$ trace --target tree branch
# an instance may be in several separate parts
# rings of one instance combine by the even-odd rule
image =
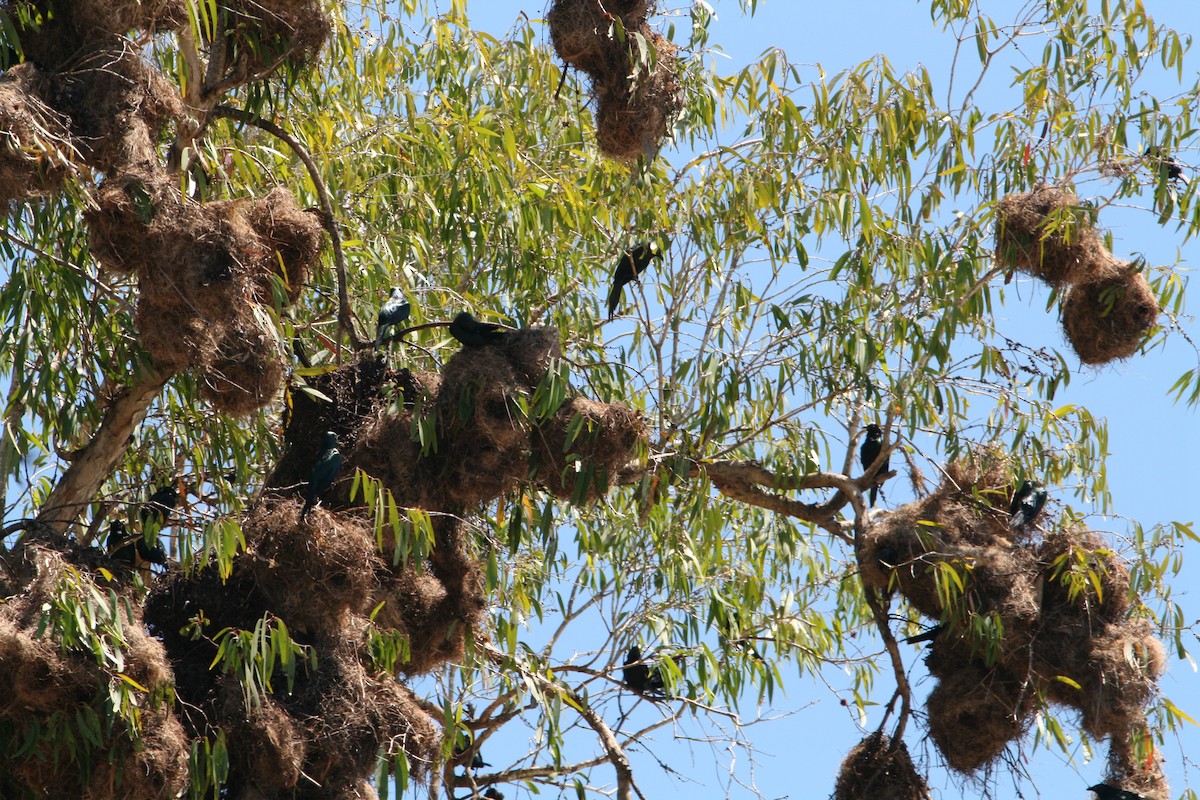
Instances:
[[[634,783],[632,769],[620,743],[612,731],[600,716],[591,708],[586,699],[580,696],[565,685],[548,679],[538,673],[524,669],[520,664],[492,646],[485,646],[484,652],[490,661],[499,667],[514,666],[525,676],[563,697],[597,735],[606,753],[606,758],[614,767],[617,777],[617,800],[632,800],[635,792],[641,800],[646,800],[644,796]]]
[[[343,331],[348,332],[354,351],[373,345],[374,341],[360,338],[354,324],[353,314],[349,300],[345,257],[335,217],[333,203],[316,163],[302,143],[277,124],[242,110],[219,104],[212,109],[212,116],[235,120],[261,129],[286,143],[304,164],[317,193],[321,209],[322,224],[330,237],[333,250],[338,291],[339,312],[338,310],[339,343]]]
[[[112,400],[96,433],[88,444],[82,448],[42,506],[36,521],[62,534],[75,521],[83,507],[93,499],[103,482],[116,466],[126,449],[134,427],[144,419],[148,409],[169,378],[148,367],[132,385],[122,388]]]

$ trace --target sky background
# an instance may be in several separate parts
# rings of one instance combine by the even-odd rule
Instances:
[[[1157,522],[1195,520],[1200,503],[1199,472],[1190,456],[1200,450],[1196,413],[1169,398],[1169,388],[1184,371],[1197,367],[1197,349],[1180,334],[1171,335],[1165,346],[1108,367],[1080,369],[1056,402],[1082,404],[1109,422],[1110,452],[1108,467],[1115,517],[1089,520],[1093,528],[1127,536],[1133,519],[1148,528]],[[955,40],[930,20],[929,3],[915,0],[843,0],[831,3],[764,0],[753,18],[744,16],[735,2],[713,2],[717,18],[710,28],[710,42],[725,55],[704,55],[727,75],[776,47],[815,78],[818,66],[830,75],[883,53],[898,72],[924,65],[937,78],[947,76]],[[831,668],[823,676],[828,685],[791,678],[767,715],[783,717],[746,732],[757,749],[752,779],[766,798],[823,798],[832,794],[838,764],[863,735],[856,718],[829,689],[846,688],[848,678]],[[1102,779],[1106,748],[1102,743],[1089,758],[1078,745],[1073,760],[1026,742],[1024,766],[1033,782],[1015,782],[1003,773],[987,784],[963,783],[934,767],[929,781],[935,797],[1091,798],[1085,787]],[[707,743],[672,743],[669,728],[657,733],[650,753],[633,753],[638,781],[648,797],[752,797],[751,791],[731,784],[722,761],[736,756],[743,780],[748,774],[745,754],[715,753]],[[1162,226],[1145,210],[1106,209],[1099,224],[1113,233],[1115,254],[1143,253],[1150,264],[1174,264],[1185,280],[1200,258],[1200,244]],[[1047,288],[1025,278],[995,313],[1003,334],[1024,343],[1050,346],[1069,354],[1055,313],[1046,313]],[[1200,787],[1200,731],[1189,725],[1177,743],[1169,742],[1163,754],[1174,797],[1182,797],[1189,784]],[[547,8],[509,0],[478,0],[467,4],[472,27],[502,38],[522,13],[541,21]],[[1172,657],[1161,685],[1164,694],[1194,718],[1200,719],[1200,681],[1191,663]],[[1149,15],[1183,33],[1200,34],[1200,0],[1145,0]],[[1185,550],[1186,569],[1173,584],[1189,625],[1200,622],[1200,605],[1191,586],[1200,567],[1200,546]],[[1004,72],[984,86],[977,102],[987,109],[1013,106]],[[525,741],[505,741],[502,733],[489,742],[488,760],[496,763],[524,752]],[[916,727],[906,736],[912,753],[929,765],[939,761]],[[1200,177],[1200,140],[1178,151],[1180,160]],[[985,9],[1004,20],[1024,3],[984,2]],[[1200,49],[1192,50],[1183,82],[1195,81]],[[1173,96],[1179,90],[1165,82],[1148,81],[1144,87]],[[1190,337],[1200,342],[1200,330],[1190,318],[1180,321]],[[1200,306],[1196,288],[1191,286],[1187,306],[1193,314]],[[523,788],[504,786],[508,800],[528,795]],[[663,155],[674,162],[682,155],[669,144]],[[885,701],[889,690],[881,683],[875,697]],[[1185,637],[1190,648],[1196,645],[1195,627]],[[673,775],[656,764],[660,760],[680,774]],[[919,665],[919,655],[908,652],[909,664]],[[736,139],[735,129],[728,131],[725,142]],[[922,697],[931,684],[917,687]],[[752,703],[742,712],[753,717]]]

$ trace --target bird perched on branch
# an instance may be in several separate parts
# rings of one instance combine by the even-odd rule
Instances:
[[[507,331],[503,326],[495,323],[483,322],[476,319],[468,312],[463,311],[457,314],[449,326],[449,330],[452,336],[466,347],[498,346],[502,343]]]
[[[377,335],[374,348],[378,349],[381,345],[388,329],[405,321],[409,318],[411,311],[411,304],[404,299],[401,287],[392,287],[390,297],[380,308],[377,321]]]
[[[624,661],[622,673],[622,681],[629,688],[639,693],[644,692],[649,688],[650,676],[650,669],[648,665],[642,662],[642,653],[638,645],[633,645],[629,650]]]
[[[903,641],[907,644],[911,644],[932,641],[938,637],[945,628],[944,624],[938,624],[932,628],[916,635],[905,637]]]
[[[310,510],[316,503],[323,492],[330,487],[342,469],[342,456],[338,448],[338,441],[336,433],[327,430],[324,435],[322,449],[310,473],[305,491],[305,503],[301,513],[301,519],[305,518]]]
[[[488,800],[504,800],[504,795],[494,787],[488,787],[483,793],[482,797]]]
[[[1089,787],[1089,791],[1094,792],[1099,800],[1147,800],[1144,796],[1138,793],[1126,790],[1104,783],[1100,783]]]
[[[1041,483],[1025,479],[1014,495],[1010,505],[1010,516],[1009,527],[1015,531],[1031,524],[1041,512],[1047,501],[1047,491]]]
[[[872,423],[867,425],[865,429],[866,437],[859,450],[860,463],[864,471],[868,470],[879,456],[883,448],[883,431],[879,425]],[[877,479],[872,485],[869,495],[869,505],[874,506],[878,492]],[[876,473],[877,477],[889,471],[889,465],[890,457],[884,459],[879,469]]]
[[[177,484],[173,481],[159,487],[152,493],[138,514],[144,532],[148,526],[159,529],[166,526],[172,513],[178,505],[180,498],[180,494]]]
[[[623,253],[614,270],[612,278],[612,284],[608,297],[608,305],[609,319],[613,318],[621,299],[623,287],[630,282],[637,279],[640,274],[646,270],[653,259],[663,259],[663,254],[658,243],[654,241],[641,243]]]
[[[151,564],[163,565],[167,564],[167,554],[157,536],[153,536],[153,544],[146,542],[146,534],[131,534],[124,523],[118,519],[110,523],[106,544],[107,551],[113,559],[123,561],[142,572],[144,578],[149,579],[148,573]]]
[[[1190,182],[1182,164],[1172,155],[1168,154],[1164,155],[1160,148],[1149,146],[1144,153],[1146,157],[1155,159],[1160,167],[1165,170],[1168,181],[1181,184],[1186,187]]]

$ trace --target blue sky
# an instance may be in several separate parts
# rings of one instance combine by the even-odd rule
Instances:
[[[1177,333],[1161,348],[1108,367],[1080,370],[1058,400],[1088,406],[1095,416],[1108,418],[1110,439],[1109,478],[1116,517],[1090,519],[1093,528],[1127,536],[1133,519],[1148,527],[1168,520],[1196,519],[1198,471],[1186,455],[1200,451],[1195,412],[1172,401],[1167,392],[1180,373],[1197,366],[1197,349]],[[833,73],[853,66],[881,52],[900,71],[924,65],[936,76],[947,74],[954,41],[930,21],[929,3],[912,0],[845,0],[835,3],[807,3],[764,0],[753,18],[744,17],[736,2],[713,2],[718,19],[711,27],[709,40],[726,54],[708,56],[727,75],[774,46],[785,50],[792,62]],[[838,763],[862,735],[855,718],[824,685],[793,679],[770,713],[791,715],[745,732],[758,750],[754,774],[756,788],[767,798],[819,798],[831,794]],[[633,757],[647,797],[751,797],[751,791],[730,785],[720,763],[727,753],[715,753],[706,745],[681,746],[671,743],[669,729],[658,733],[653,753],[687,777],[670,777],[642,753]],[[1099,746],[1089,762],[1078,746],[1073,763],[1040,747],[1025,765],[1033,783],[1000,777],[987,788],[996,800],[1033,797],[1086,798],[1085,788],[1103,775],[1105,747]],[[1151,264],[1174,264],[1185,277],[1200,258],[1200,245],[1160,226],[1146,211],[1111,209],[1100,221],[1114,235],[1114,253],[1143,253]],[[1047,288],[1032,281],[1020,281],[996,316],[1006,336],[1029,344],[1047,345],[1069,352],[1054,314],[1046,314]],[[481,0],[467,5],[472,26],[502,37],[522,12],[538,20],[546,10],[510,0]],[[1200,681],[1190,663],[1173,658],[1162,684],[1163,692],[1193,717],[1200,719]],[[1198,780],[1185,754],[1200,754],[1200,731],[1191,725],[1179,743],[1165,748],[1166,768],[1176,798]],[[1200,34],[1200,4],[1194,0],[1145,0],[1148,14],[1184,33]],[[1200,546],[1185,552],[1189,566],[1175,583],[1176,600],[1183,605],[1189,624],[1200,620],[1200,603],[1188,587],[1200,564]],[[962,786],[937,769],[930,777],[935,797],[981,796],[983,786]],[[1001,80],[987,83],[978,102],[985,107],[1012,105]],[[1200,175],[1200,141],[1179,152],[1181,160]],[[984,4],[999,19],[1025,3],[993,2]],[[907,737],[915,756],[932,755],[914,730]],[[845,678],[834,669],[823,676],[832,688],[844,688]],[[1184,81],[1194,81],[1200,52],[1193,52]],[[1187,334],[1200,342],[1200,332],[1190,319],[1181,321]],[[525,745],[500,738],[491,745],[503,756],[503,748]],[[1200,308],[1195,288],[1189,290],[1189,309]],[[525,795],[522,789],[503,787],[510,797]],[[888,697],[881,685],[877,697]],[[914,651],[909,663],[920,662]]]

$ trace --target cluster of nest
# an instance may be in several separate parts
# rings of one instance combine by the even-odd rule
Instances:
[[[155,583],[141,610],[125,567],[99,551],[65,542],[21,545],[0,573],[0,683],[11,700],[0,705],[0,763],[12,777],[0,793],[63,788],[53,752],[30,754],[17,746],[53,718],[104,703],[111,680],[92,655],[37,634],[44,606],[57,602],[64,574],[83,587],[76,591],[127,616],[123,641],[112,644],[124,657],[124,672],[144,688],[141,739],[118,727],[96,747],[90,767],[75,770],[77,796],[139,798],[173,796],[188,785],[188,752],[222,733],[230,759],[224,793],[236,798],[369,798],[378,754],[406,755],[414,778],[423,776],[444,752],[441,710],[420,701],[400,680],[463,658],[481,623],[487,602],[481,566],[461,519],[471,506],[494,499],[518,483],[537,481],[561,497],[597,497],[645,439],[642,420],[630,410],[574,397],[539,422],[522,416],[559,353],[553,328],[510,332],[501,345],[462,349],[439,375],[389,371],[376,356],[319,377],[316,387],[327,401],[298,392],[285,437],[287,448],[265,494],[240,521],[245,545],[224,576],[214,562],[194,572],[171,570]],[[237,673],[225,673],[218,655],[222,631],[251,632],[264,623],[282,624],[304,653],[291,684],[277,671],[270,690],[251,697]],[[429,511],[433,545],[422,558],[389,527],[377,531],[372,510],[350,502],[348,486],[357,468],[374,471],[400,502]],[[347,455],[342,477],[307,514],[298,494],[316,458],[313,431],[336,430]],[[420,418],[433,424],[437,440],[424,456],[412,433]],[[117,576],[115,596],[99,583],[102,567]],[[379,657],[387,641],[399,647],[394,663]]]
[[[104,181],[97,194],[95,207],[87,212],[93,256],[108,272],[137,275],[139,296],[135,319],[141,344],[158,370],[171,373],[193,370],[199,378],[201,395],[219,412],[236,415],[252,412],[269,402],[280,388],[285,371],[284,353],[268,310],[276,303],[295,302],[306,279],[319,262],[324,230],[317,215],[300,209],[289,190],[281,187],[258,199],[199,203],[180,196],[173,178],[125,175]]]
[[[406,674],[421,674],[449,660],[460,659],[484,611],[484,580],[454,517],[435,517],[436,546],[427,563],[398,565],[380,552],[372,516],[359,510],[332,514],[318,508],[301,517],[301,503],[294,497],[265,498],[242,520],[247,549],[235,559],[231,575],[223,580],[213,565],[196,574],[175,573],[155,586],[147,602],[146,619],[152,632],[162,637],[173,666],[181,718],[190,737],[202,737],[223,730],[231,761],[226,790],[231,797],[356,798],[373,796],[369,783],[379,752],[406,754],[414,777],[420,778],[438,755],[442,739],[440,723],[394,675],[383,670],[372,656],[372,635],[405,638],[411,658],[397,667]],[[283,620],[292,639],[315,657],[315,667],[300,666],[290,690],[279,675],[270,693],[249,701],[238,678],[209,667],[216,654],[215,633],[223,629],[252,630],[263,617]],[[184,634],[199,613],[205,621],[203,638]]]
[[[1130,576],[1127,568],[1096,534],[1078,529],[1059,529],[1035,536],[1009,528],[1009,506],[1014,490],[1011,464],[1000,454],[991,451],[947,466],[944,479],[932,494],[886,515],[868,529],[857,552],[863,584],[883,592],[899,591],[916,610],[943,623],[930,647],[926,665],[939,682],[926,701],[930,735],[951,768],[969,774],[994,761],[1010,743],[1025,733],[1043,701],[1077,709],[1083,729],[1095,737],[1109,737],[1113,779],[1153,800],[1167,800],[1167,786],[1159,770],[1139,766],[1133,754],[1138,732],[1145,729],[1145,710],[1165,665],[1165,653],[1148,620],[1129,616]],[[961,596],[952,597],[951,569],[963,584]]]
[[[664,37],[650,29],[646,21],[652,9],[650,0],[611,0],[603,4],[594,0],[554,0],[547,17],[552,42],[559,57],[590,76],[598,103],[596,115],[597,139],[601,151],[608,157],[621,162],[632,162],[643,156],[653,158],[681,108],[681,89],[677,74],[676,47]]]
[[[1130,263],[1118,260],[1108,251],[1096,229],[1096,213],[1073,194],[1051,186],[1042,185],[1029,192],[1006,197],[998,203],[995,248],[998,261],[1010,269],[1021,270],[1057,288],[1069,287],[1061,310],[1066,337],[1084,364],[1102,364],[1135,354],[1159,315],[1159,304],[1143,274]]]
[[[100,566],[119,576],[129,571],[97,550],[61,541],[29,540],[5,555],[0,579],[0,683],[0,796],[66,796],[143,800],[177,796],[187,788],[190,741],[172,707],[172,672],[162,643],[148,635],[130,581],[110,583],[99,578]],[[67,603],[100,605],[107,601],[113,615],[107,637],[110,656],[119,655],[121,661],[105,660],[79,646],[65,647],[42,630],[47,608],[71,618]],[[120,687],[132,693],[141,721],[132,732],[127,717],[118,717],[110,692]],[[101,612],[90,620],[96,626],[109,615]]]
[[[931,795],[924,779],[917,770],[902,740],[894,740],[878,731],[864,738],[843,760],[834,791],[833,800],[930,800]]]
[[[305,279],[318,263],[323,233],[320,218],[300,210],[289,192],[280,188],[259,199],[202,204],[181,196],[178,177],[166,171],[160,145],[172,128],[190,125],[177,87],[149,62],[125,35],[131,30],[152,33],[174,30],[188,23],[184,0],[75,0],[0,0],[0,9],[14,23],[27,59],[0,77],[0,200],[22,200],[55,192],[69,176],[89,169],[105,176],[85,214],[93,256],[110,273],[136,274],[140,291],[136,319],[141,342],[157,369],[168,372],[197,371],[203,397],[221,412],[242,415],[262,407],[277,394],[284,372],[283,353],[267,309],[274,300],[295,301]],[[223,26],[217,42],[206,42],[208,55],[226,67],[216,85],[205,88],[212,98],[240,83],[263,77],[286,61],[303,63],[314,56],[329,34],[329,19],[318,2],[227,0],[215,6]],[[279,276],[285,291],[274,293],[272,276]]]
[[[284,487],[304,481],[317,456],[322,431],[337,432],[345,460],[344,476],[360,468],[390,490],[399,505],[452,513],[499,497],[523,483],[536,483],[557,497],[583,503],[605,495],[646,435],[644,421],[634,410],[622,405],[596,402],[577,395],[544,419],[529,418],[535,393],[554,360],[562,354],[555,328],[533,328],[509,332],[499,346],[466,347],[450,358],[441,374],[409,372],[388,373],[375,357],[319,377],[313,385],[330,403],[299,392],[293,394],[293,412],[284,436],[287,450],[269,484]],[[349,480],[343,480],[326,495],[336,504],[349,504]],[[423,445],[416,430],[431,431]],[[393,407],[388,401],[393,391],[399,400]]]

